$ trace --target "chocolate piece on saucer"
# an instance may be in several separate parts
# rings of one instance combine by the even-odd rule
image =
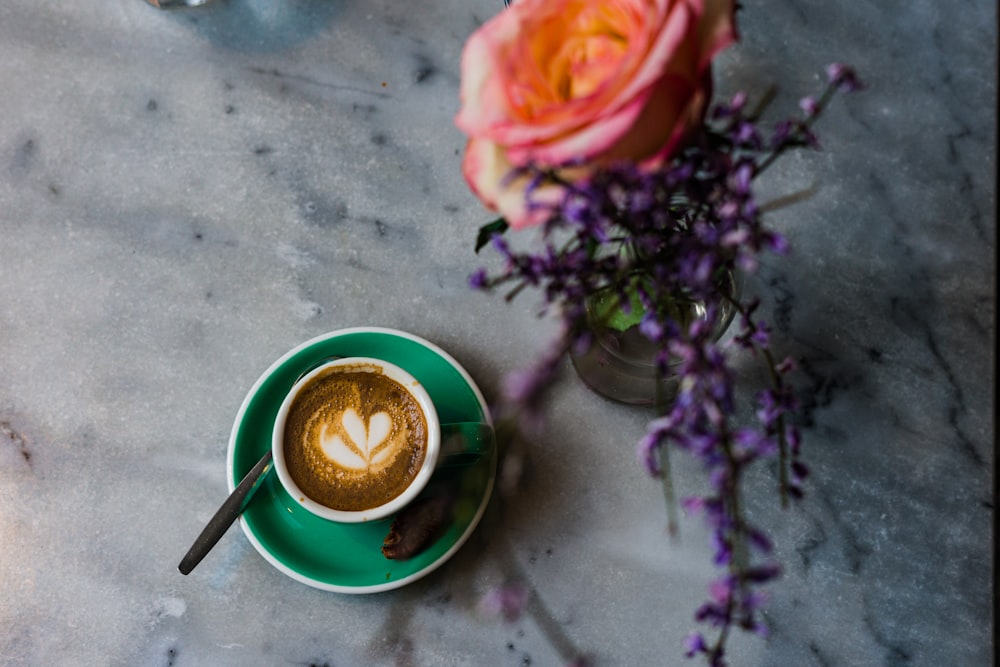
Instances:
[[[453,494],[448,493],[419,498],[397,514],[383,543],[381,551],[385,558],[393,560],[406,560],[419,554],[431,544],[451,521],[454,498]]]

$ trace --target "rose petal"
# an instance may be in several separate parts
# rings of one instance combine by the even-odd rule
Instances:
[[[526,193],[532,179],[512,176],[512,169],[528,166],[559,169],[560,176],[572,180],[584,177],[596,168],[621,159],[652,166],[669,157],[702,122],[711,91],[710,62],[717,53],[736,39],[733,0],[619,0],[613,3],[594,3],[587,0],[520,0],[473,32],[462,51],[461,108],[454,121],[470,137],[462,170],[472,190],[488,208],[499,211],[515,229],[538,224],[549,217],[544,205],[561,199],[561,188],[544,184]],[[567,164],[584,165],[565,169]]]
[[[513,167],[500,147],[490,141],[473,139],[468,142],[463,163],[463,173],[471,189],[489,209],[500,213],[515,230],[544,223],[549,213],[542,207],[531,208],[525,194],[525,190],[530,180],[527,176],[512,177]],[[532,192],[532,202],[541,205],[545,203],[554,204],[561,200],[562,192],[558,187],[542,185]]]

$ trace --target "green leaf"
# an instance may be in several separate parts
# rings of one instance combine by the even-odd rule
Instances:
[[[490,242],[494,234],[503,234],[509,227],[509,223],[502,217],[480,227],[477,237],[474,251],[477,255],[481,249]]]
[[[639,298],[637,290],[631,288],[628,292],[630,309],[626,312],[622,305],[618,293],[613,290],[605,290],[595,295],[592,303],[593,311],[596,321],[609,328],[619,331],[624,331],[639,324],[645,315],[645,309]]]

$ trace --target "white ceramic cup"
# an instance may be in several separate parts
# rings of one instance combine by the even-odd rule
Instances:
[[[277,414],[272,434],[272,451],[275,470],[283,487],[299,505],[316,516],[336,522],[355,523],[378,520],[391,516],[413,502],[426,486],[437,469],[450,465],[463,465],[474,462],[491,453],[495,442],[492,426],[484,423],[441,424],[432,399],[421,383],[399,366],[382,360],[364,357],[344,357],[327,362],[308,372],[296,382],[284,399]],[[377,372],[399,383],[416,400],[426,421],[427,435],[425,454],[420,468],[410,483],[401,493],[382,505],[362,510],[333,509],[308,496],[295,482],[288,468],[285,455],[284,436],[286,422],[291,408],[300,392],[315,377],[333,367],[350,367],[352,371]],[[442,441],[446,442],[448,451],[442,454]]]

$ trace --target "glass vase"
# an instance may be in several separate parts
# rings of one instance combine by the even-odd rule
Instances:
[[[654,406],[659,401],[669,401],[676,393],[679,381],[677,374],[671,370],[677,364],[669,364],[665,375],[658,373],[656,361],[658,347],[641,333],[637,325],[621,330],[600,323],[595,315],[600,293],[589,298],[587,304],[588,323],[591,328],[591,343],[584,351],[573,350],[570,355],[575,371],[583,382],[596,393],[610,400],[635,406]],[[713,327],[713,340],[720,340],[732,322],[737,309],[731,301],[724,299]],[[705,304],[697,302],[675,303],[677,309],[687,309],[679,315],[688,321],[707,317]],[[728,291],[734,302],[740,298],[741,284],[736,273],[730,272],[725,275],[720,288]]]

